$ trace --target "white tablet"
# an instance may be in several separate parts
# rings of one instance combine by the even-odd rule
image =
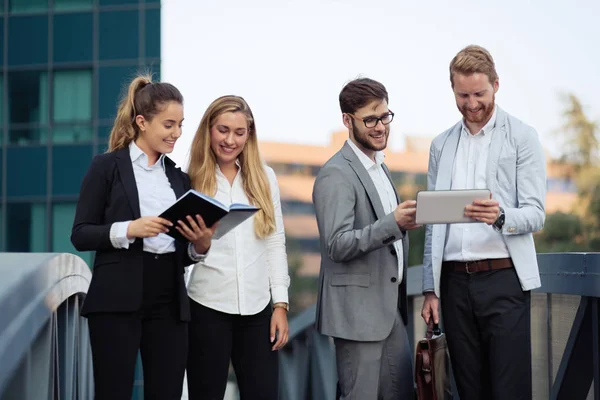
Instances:
[[[472,190],[454,190],[432,191],[418,191],[416,198],[416,224],[437,224],[460,223],[472,223],[477,221],[464,215],[465,207],[470,204],[475,200],[482,200],[491,198],[489,189],[474,189]]]

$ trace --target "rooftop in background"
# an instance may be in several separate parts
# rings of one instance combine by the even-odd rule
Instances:
[[[286,165],[292,169],[294,167],[300,171],[302,167],[311,168],[315,171],[321,166],[341,148],[348,137],[348,131],[339,131],[332,134],[328,146],[305,145],[279,142],[259,141],[261,154],[268,164]],[[395,152],[389,149],[384,150],[385,156],[385,162],[391,171],[411,173],[427,173],[429,153],[429,148],[432,138],[419,136],[404,136],[405,142],[405,150]],[[572,169],[567,165],[555,162],[547,155],[547,174],[550,179],[549,186],[549,191],[574,192],[574,185],[567,179],[563,182],[555,182],[555,178],[559,180],[568,176]],[[317,174],[285,173],[284,175],[294,175],[294,179],[280,182],[280,185],[285,185],[290,191],[304,193],[312,183],[313,179],[303,179]],[[305,198],[305,194],[300,195]]]
[[[327,146],[304,145],[285,143],[260,141],[260,148],[261,154],[268,163],[292,163],[297,165],[314,166],[321,166],[342,147],[348,136],[348,131],[339,131],[332,134],[330,142]],[[385,162],[391,170],[410,172],[427,172],[429,145],[432,138],[414,137],[406,137],[406,151],[400,152],[393,152],[387,148],[385,151],[386,157]]]

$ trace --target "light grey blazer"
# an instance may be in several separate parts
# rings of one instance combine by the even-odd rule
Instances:
[[[349,145],[345,143],[342,149],[338,152],[320,169],[314,185],[313,198],[320,236],[321,264],[317,304],[316,327],[319,332],[329,336],[357,341],[377,341],[385,339],[390,333],[399,308],[405,324],[407,320],[406,301],[406,283],[405,279],[398,285],[398,260],[393,244],[397,240],[403,240],[404,278],[408,257],[408,235],[399,228],[392,213],[385,215],[380,198],[369,174]],[[391,182],[389,170],[383,165],[384,170]]]
[[[494,197],[505,210],[505,222],[502,235],[513,262],[523,290],[531,290],[541,286],[534,242],[533,233],[542,229],[545,221],[546,175],[546,162],[544,153],[535,130],[518,119],[510,115],[498,107],[496,125],[491,141],[487,163],[487,185]],[[428,190],[447,190],[451,188],[452,171],[462,126],[461,121],[435,138],[431,144],[428,173]],[[443,224],[426,225],[423,277],[423,291],[435,290],[436,296],[440,296],[440,275],[447,230],[447,225]]]

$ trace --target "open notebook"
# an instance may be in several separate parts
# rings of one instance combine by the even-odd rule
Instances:
[[[211,197],[192,189],[183,195],[170,207],[158,216],[171,221],[176,227],[178,219],[187,223],[186,215],[194,216],[198,214],[202,217],[206,225],[210,228],[214,223],[220,222],[212,238],[217,240],[257,212],[259,208],[249,205],[236,203],[232,204],[228,207]],[[184,242],[187,241],[173,226],[167,234],[179,241]]]

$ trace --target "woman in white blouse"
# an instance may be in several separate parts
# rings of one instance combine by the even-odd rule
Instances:
[[[223,399],[227,381],[230,359],[234,368],[242,400],[278,399],[278,357],[276,351],[286,344],[288,337],[287,315],[289,278],[279,189],[274,171],[263,163],[259,153],[254,118],[246,101],[237,95],[217,98],[206,110],[193,140],[188,171],[194,189],[213,197],[224,204],[243,203],[258,206],[260,211],[218,240],[213,240],[208,255],[192,269],[188,285],[192,319],[189,325],[189,347],[187,373],[189,399]]]

